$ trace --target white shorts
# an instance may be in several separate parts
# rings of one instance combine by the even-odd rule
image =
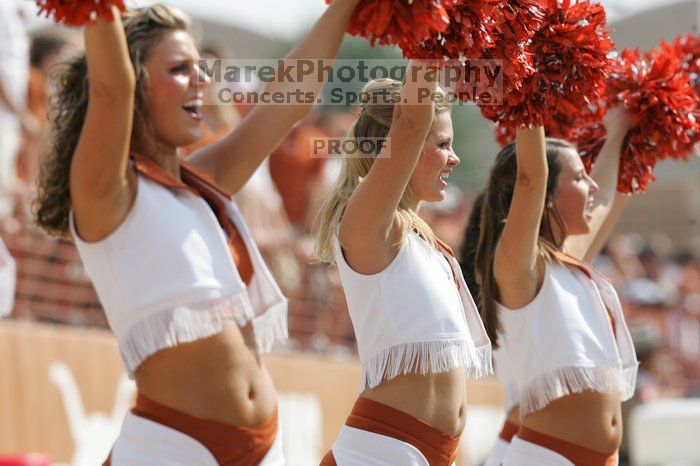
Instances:
[[[503,466],[583,466],[581,465],[576,465],[565,457],[555,452],[541,446],[522,440],[516,436],[512,440],[503,461]]]
[[[128,412],[123,423],[122,431],[113,448],[111,455],[111,466],[219,466],[218,462],[205,446],[193,438],[179,431]],[[285,462],[282,446],[282,437],[280,429],[272,446],[258,466],[284,466]]]
[[[424,455],[413,445],[394,438],[343,425],[338,436],[332,448],[333,455],[338,466],[430,466]]]
[[[510,446],[510,442],[506,442],[506,441],[499,437],[498,437],[492,448],[490,453],[485,462],[482,466],[501,466],[508,450]]]

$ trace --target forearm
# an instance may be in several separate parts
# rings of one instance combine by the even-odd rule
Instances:
[[[598,190],[596,194],[596,204],[610,205],[615,199],[617,189],[620,159],[624,137],[624,133],[617,132],[612,134],[608,134],[604,145],[590,173],[591,178],[595,181],[598,186]]]
[[[303,40],[286,56],[280,69],[279,77],[266,85],[265,91],[271,93],[282,93],[298,91],[304,95],[313,95],[314,102],[323,89],[324,81],[318,77],[323,75],[317,71],[317,67],[332,65],[340,48],[352,14],[360,0],[334,0]],[[312,103],[303,105],[281,105],[278,111],[294,116],[297,120],[302,118],[312,109]],[[303,75],[300,80],[282,79],[282,70],[290,67],[293,71],[293,75],[299,74],[304,61],[312,61],[313,71],[307,75]]]
[[[92,94],[121,97],[125,94],[134,93],[135,83],[135,73],[130,59],[124,30],[118,10],[113,8],[114,18],[111,22],[99,19],[94,24],[85,26],[85,37],[90,88]]]
[[[632,197],[617,193],[614,201],[603,223],[597,231],[594,238],[585,254],[584,259],[589,262],[593,262],[607,242],[615,228],[621,215],[625,208],[631,201]]]
[[[546,185],[549,171],[547,162],[546,151],[546,141],[543,127],[520,129],[516,132],[516,144],[517,178],[518,182],[533,187],[537,186],[546,190]]]

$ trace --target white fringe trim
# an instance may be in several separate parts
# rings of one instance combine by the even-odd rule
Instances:
[[[381,351],[368,360],[362,363],[362,376],[360,392],[368,388],[374,388],[384,381],[389,380],[403,374],[414,373],[422,374],[446,372],[455,368],[464,367],[468,377],[480,378],[493,373],[492,365],[491,348],[490,344],[476,348],[469,336],[451,339],[411,342],[395,345]]]
[[[286,300],[281,303],[274,306],[262,315],[253,319],[253,327],[258,351],[262,353],[269,353],[275,343],[288,339],[288,327],[287,320],[288,312],[287,302]]]
[[[638,365],[625,368],[618,366],[600,368],[596,367],[565,367],[540,376],[534,380],[526,387],[520,390],[520,416],[524,417],[543,408],[551,402],[565,396],[589,390],[602,393],[620,393],[622,401],[628,400],[633,396],[636,384]]]
[[[234,320],[238,325],[243,326],[254,317],[254,311],[246,295],[241,293],[231,297],[212,299],[189,305],[164,310],[148,316],[134,324],[124,338],[120,340],[119,346],[129,377],[133,379],[133,373],[136,369],[145,359],[161,350],[212,336],[222,331],[224,321]]]

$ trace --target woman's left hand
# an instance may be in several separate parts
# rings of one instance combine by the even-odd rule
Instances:
[[[619,105],[608,110],[603,118],[603,123],[606,129],[607,134],[609,138],[617,137],[622,138],[625,136],[630,129],[632,124],[632,118],[624,105]]]

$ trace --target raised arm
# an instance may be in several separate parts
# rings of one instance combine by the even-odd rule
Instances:
[[[99,240],[109,235],[124,219],[131,205],[133,194],[127,174],[127,168],[133,121],[135,86],[135,75],[129,56],[126,39],[118,10],[114,7],[112,23],[99,19],[96,23],[85,27],[85,36],[89,85],[89,100],[85,119],[72,162],[70,177],[71,199],[78,230],[82,238],[89,241]]]
[[[591,260],[597,255],[625,206],[628,202],[627,198],[617,193],[617,186],[621,151],[624,138],[630,128],[631,120],[623,106],[618,106],[608,111],[604,118],[607,135],[606,141],[597,160],[592,168],[590,176],[598,184],[598,189],[594,196],[594,205],[589,233],[582,235],[571,236],[566,239],[564,249],[572,255],[580,259]]]
[[[432,125],[435,109],[433,99],[420,98],[420,95],[434,95],[437,89],[436,75],[419,63],[412,62],[406,72],[407,80],[401,91],[400,102],[394,106],[392,124],[387,136],[386,145],[375,160],[368,174],[355,190],[348,202],[340,227],[339,240],[347,252],[348,260],[357,271],[368,274],[379,272],[389,265],[396,253],[393,249],[393,230],[395,214],[415,168]]]
[[[538,282],[537,267],[539,231],[546,198],[546,191],[548,175],[545,135],[542,127],[518,130],[516,137],[517,176],[507,219],[500,239],[496,247],[494,263],[494,276],[499,288],[503,303],[509,307],[520,307],[528,303],[536,294]]]
[[[213,172],[218,183],[232,194],[239,191],[265,159],[275,148],[296,123],[308,115],[312,108],[313,104],[294,105],[293,104],[258,104],[231,133],[219,141],[196,152],[190,157],[189,161]],[[298,60],[311,60],[315,63],[322,59],[325,67],[331,65],[337,54],[352,14],[359,0],[334,0],[310,32],[284,60],[284,66],[289,65],[297,69]],[[302,95],[313,95],[313,103],[322,90],[324,83],[317,78],[317,72],[303,78],[303,82],[290,82],[286,79],[272,81],[265,86],[264,93],[282,93],[286,95],[292,92]]]

